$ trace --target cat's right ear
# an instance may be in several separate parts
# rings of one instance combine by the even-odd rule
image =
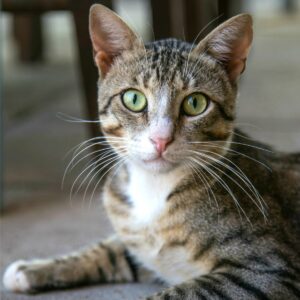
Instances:
[[[116,14],[105,6],[99,4],[95,4],[90,8],[89,29],[92,42],[93,45],[94,59],[102,79],[107,74],[115,58],[125,51],[134,49],[141,46],[140,40],[124,21]]]

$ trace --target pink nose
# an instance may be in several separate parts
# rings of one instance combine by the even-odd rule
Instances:
[[[151,138],[152,143],[153,142],[158,153],[161,154],[165,151],[168,145],[171,141],[171,137],[169,138],[160,138],[156,137],[158,138]]]

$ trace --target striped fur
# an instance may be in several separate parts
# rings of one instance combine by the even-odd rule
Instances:
[[[99,87],[99,113],[102,129],[111,148],[117,157],[118,173],[113,169],[105,184],[103,191],[104,204],[117,235],[89,248],[56,259],[25,261],[17,261],[8,268],[4,277],[4,283],[7,288],[18,292],[34,292],[55,288],[62,288],[90,283],[143,281],[147,277],[158,278],[168,284],[169,288],[149,298],[153,300],[174,299],[300,299],[299,217],[300,213],[300,154],[282,154],[271,152],[269,147],[252,140],[235,128],[235,102],[237,91],[237,78],[244,69],[252,37],[251,18],[247,15],[240,15],[224,23],[196,46],[173,39],[159,41],[144,45],[120,18],[102,6],[97,5],[92,8],[91,33],[95,54],[95,59],[101,79]],[[202,115],[195,117],[184,117],[181,106],[184,98],[195,91],[204,93],[210,100],[208,108]],[[148,101],[147,108],[138,114],[126,109],[121,100],[123,94],[129,87],[143,92]],[[172,139],[163,155],[164,160],[156,163],[154,146],[149,137],[160,126],[162,132],[167,125],[172,134]]]

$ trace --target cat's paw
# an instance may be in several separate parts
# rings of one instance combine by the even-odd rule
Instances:
[[[3,283],[6,289],[7,289],[14,292],[27,293],[31,291],[31,288],[29,280],[24,270],[26,267],[28,263],[27,262],[22,260],[18,260],[7,267],[3,277]]]

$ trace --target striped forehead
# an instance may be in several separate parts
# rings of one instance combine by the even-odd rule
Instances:
[[[173,48],[161,46],[152,46],[151,51],[151,55],[147,57],[144,63],[144,71],[139,73],[139,81],[143,84],[146,89],[157,89],[165,85],[169,85],[174,97],[176,93],[176,89],[180,91],[189,89],[202,88],[217,94],[221,96],[217,98],[222,98],[223,93],[231,90],[223,69],[215,60],[205,53],[203,53],[197,56],[190,55],[191,48],[182,47],[182,49],[178,48]]]
[[[150,50],[150,54],[147,58],[146,62],[148,66],[147,71],[142,74],[144,79],[144,84],[146,85],[150,83],[148,82],[155,79],[156,83],[162,86],[166,83],[170,83],[174,80],[175,76],[182,73],[184,68],[184,64],[186,60],[186,53],[178,50],[177,48],[172,49],[168,47],[154,47]]]
[[[154,42],[148,49],[148,55],[143,60],[143,71],[138,74],[139,82],[143,84],[145,88],[156,86],[162,86],[166,84],[182,89],[189,87],[194,87],[204,82],[209,81],[211,75],[215,73],[216,69],[216,65],[215,61],[205,54],[200,55],[196,58],[191,55],[191,46],[188,45],[175,40]],[[176,47],[171,47],[175,45]]]

